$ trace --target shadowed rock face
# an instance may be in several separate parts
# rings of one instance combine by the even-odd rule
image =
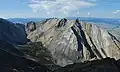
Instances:
[[[0,41],[0,59],[1,57],[0,62],[0,72],[120,72],[120,60],[118,60],[116,61],[115,59],[107,58],[100,60],[87,61],[82,63],[76,63],[69,65],[68,65],[64,67],[60,67],[56,65],[47,63],[47,66],[44,61],[41,60],[43,58],[40,58],[41,62],[42,63],[43,61],[43,64],[42,65],[37,62],[27,58],[27,57],[24,56],[24,54],[19,54],[22,53],[13,46],[13,45],[8,43],[4,41]],[[27,48],[26,46],[25,48]],[[31,55],[30,53],[29,55]],[[40,43],[39,44],[40,46]],[[41,54],[42,56],[42,53]]]
[[[18,48],[19,50],[27,55],[31,56],[33,58],[38,62],[41,64],[55,64],[52,62],[52,58],[50,53],[47,49],[47,48],[44,47],[41,42],[36,42],[34,43],[30,43],[25,45],[21,45],[17,46],[17,50]]]
[[[15,24],[6,20],[2,19],[0,19],[0,40],[2,40],[15,44],[25,44],[27,42],[27,38],[25,37],[27,37],[25,29],[25,26],[21,24]]]
[[[67,19],[63,18],[65,19],[61,19],[58,24],[57,27],[65,26],[65,25],[67,21]]]
[[[0,72],[50,72],[50,70],[46,67],[42,65],[41,65],[35,61],[31,60],[32,59],[27,59],[23,53],[16,49],[13,45],[8,43],[9,42],[1,41],[0,39],[0,59],[1,57],[0,62]]]
[[[34,31],[29,33],[27,38],[29,39],[33,42],[39,42],[41,41],[44,46],[51,52],[53,60],[54,60],[55,64],[62,66],[65,66],[69,64],[77,63],[91,60],[98,59],[102,59],[107,57],[114,58],[117,60],[120,59],[120,43],[112,34],[108,32],[103,29],[97,27],[96,25],[84,23],[78,20],[67,20],[61,19],[63,20],[57,19],[47,19],[43,24],[39,25]]]
[[[27,31],[30,32],[34,31],[36,29],[36,25],[35,22],[31,21],[32,22],[28,22],[27,25]]]
[[[120,63],[119,59],[117,62],[115,59],[106,58],[101,60],[96,60],[89,62],[82,63],[78,63],[66,66],[55,70],[54,72],[120,72],[120,68],[119,61]]]
[[[11,44],[5,41],[0,40],[0,49],[5,51],[10,52],[14,54],[16,54],[20,56],[24,56],[24,53],[23,53],[17,49]]]
[[[57,69],[61,67],[59,66],[54,64],[54,61],[50,53],[47,49],[47,48],[44,47],[41,42],[37,42],[33,43],[28,43],[30,44],[16,46],[17,48],[18,49],[25,54],[28,59],[31,59],[45,66],[52,71],[56,70]]]

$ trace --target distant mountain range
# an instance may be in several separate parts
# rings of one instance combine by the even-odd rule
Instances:
[[[119,24],[120,26],[120,19],[110,18],[99,18],[85,17],[77,17],[82,21],[88,22],[99,23],[112,24],[118,25]],[[26,23],[30,21],[40,21],[44,19],[47,19],[45,18],[9,18],[6,20],[12,21],[10,22],[14,22],[17,23],[15,22],[20,23]],[[75,21],[76,17],[69,17],[66,19],[69,19],[73,20],[74,19]]]
[[[7,20],[12,22],[15,23],[26,23],[32,21],[40,21],[46,18],[8,18]]]

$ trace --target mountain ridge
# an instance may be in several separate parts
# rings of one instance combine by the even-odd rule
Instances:
[[[1,18],[0,19],[0,40],[2,40],[7,41],[14,44],[25,44],[27,42],[27,38],[25,37],[27,37],[25,29],[25,26],[19,23],[16,24]]]
[[[53,19],[55,18],[47,20],[45,23],[44,23],[38,27],[33,31],[28,34],[28,39],[29,39],[33,42],[37,42],[41,41],[45,47],[49,49],[52,54],[54,59],[57,61],[56,64],[61,65],[65,65],[70,64],[74,62],[81,62],[92,59],[93,58],[101,59],[104,58],[109,57],[117,59],[119,59],[119,53],[118,54],[117,52],[119,52],[119,49],[120,44],[117,39],[111,36],[112,34],[107,32],[106,30],[99,28],[95,25],[91,24],[89,24],[82,22],[77,19],[78,20],[57,19]],[[110,52],[114,50],[116,53],[112,52]],[[73,55],[74,54],[76,55]]]
[[[74,20],[70,20],[65,18],[61,19],[55,18],[51,18],[38,22],[30,21],[25,25],[18,23],[14,23],[4,20],[5,19],[0,20],[0,30],[1,32],[5,32],[5,34],[3,37],[7,36],[11,36],[7,39],[8,38],[1,38],[0,43],[0,50],[1,56],[0,54],[1,59],[1,63],[0,67],[2,72],[8,72],[13,71],[20,72],[24,71],[25,72],[33,72],[31,71],[38,72],[81,72],[79,71],[86,72],[107,72],[111,72],[116,71],[114,72],[119,72],[120,66],[120,42],[113,34],[108,31],[105,30],[94,24],[87,23],[82,21],[78,19]],[[21,41],[21,43],[20,43],[16,41],[16,40],[22,40],[20,39],[24,38],[25,42]],[[14,38],[16,39],[14,42],[8,40],[12,39]],[[17,34],[15,38],[13,34]],[[12,31],[11,33],[8,31]],[[0,34],[0,36],[2,35],[4,34]]]

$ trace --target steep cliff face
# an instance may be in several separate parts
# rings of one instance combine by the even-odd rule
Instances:
[[[25,44],[27,41],[27,35],[25,29],[25,25],[19,24],[15,24],[6,20],[0,18],[0,40],[2,40],[15,44]]]
[[[39,42],[41,41],[44,46],[51,52],[52,56],[53,60],[54,58],[54,63],[58,65],[63,66],[70,64],[87,61],[88,60],[100,59],[104,58],[109,57],[113,58],[118,59],[120,58],[120,43],[115,36],[108,32],[103,29],[97,27],[96,25],[84,23],[78,20],[79,19],[73,20],[61,19],[48,19],[41,24],[41,23],[36,26],[36,30],[33,31],[28,34],[28,39],[29,39],[33,42]]]

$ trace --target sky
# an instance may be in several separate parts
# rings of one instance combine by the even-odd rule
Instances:
[[[43,18],[50,17],[89,17],[106,18],[120,18],[120,0],[0,0],[0,17],[3,18],[34,18],[32,17],[37,18],[41,18],[45,17]]]

